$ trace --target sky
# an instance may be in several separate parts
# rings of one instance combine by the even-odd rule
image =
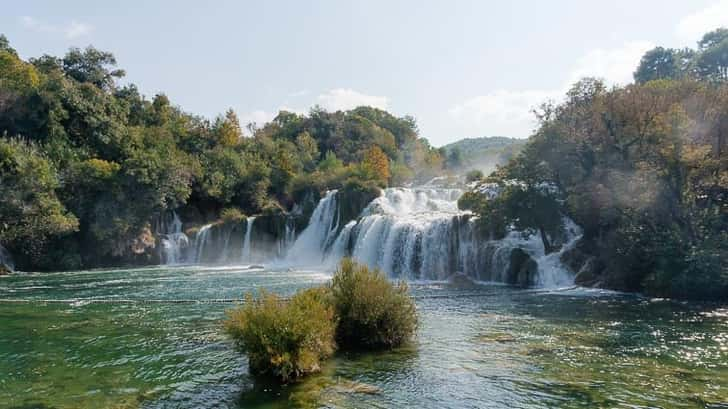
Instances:
[[[71,47],[93,46],[114,53],[120,66],[128,72],[124,81],[134,83],[150,98],[161,91],[186,111],[212,118],[230,108],[236,110],[243,124],[268,122],[281,109],[304,113],[316,104],[328,110],[347,109],[363,104],[383,108],[398,116],[411,115],[417,119],[421,134],[437,147],[465,137],[494,136],[528,137],[536,125],[531,110],[546,100],[558,101],[572,83],[584,76],[597,76],[614,85],[629,82],[643,52],[655,46],[693,47],[703,33],[728,24],[728,0],[657,1],[643,0],[582,1],[577,0],[529,1],[398,1],[394,0],[342,1],[116,1],[25,1],[4,2],[0,16],[0,33],[5,34],[23,58],[63,54]]]

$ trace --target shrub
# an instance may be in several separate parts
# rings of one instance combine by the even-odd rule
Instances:
[[[246,220],[246,217],[239,208],[235,207],[229,207],[222,210],[221,215],[221,219],[225,222],[241,222]]]
[[[466,175],[466,182],[470,183],[471,182],[482,180],[484,177],[484,175],[482,171],[477,169],[473,169],[473,170],[468,171]]]
[[[331,295],[338,323],[336,337],[339,344],[351,348],[364,348],[369,349],[398,347],[411,339],[417,327],[417,316],[414,302],[408,295],[407,286],[404,282],[394,285],[378,270],[370,270],[366,265],[360,265],[349,259],[344,259],[335,273],[331,283]]]
[[[256,301],[251,294],[247,294],[244,305],[228,312],[228,318],[225,323],[226,332],[231,336],[240,350],[247,354],[251,373],[259,375],[268,375],[285,382],[292,380],[305,374],[320,371],[320,361],[331,356],[335,349],[335,323],[333,310],[328,300],[329,292],[325,287],[321,287],[300,291],[288,302],[271,293],[263,292]]]

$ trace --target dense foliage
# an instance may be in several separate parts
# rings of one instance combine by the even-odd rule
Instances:
[[[724,298],[728,293],[728,85],[719,67],[709,75],[644,77],[646,61],[654,58],[655,50],[647,53],[635,75],[638,83],[609,89],[599,80],[586,79],[575,84],[561,105],[545,104],[539,115],[540,127],[518,157],[496,171],[479,186],[461,199],[461,206],[479,212],[484,229],[501,233],[512,226],[544,233],[545,242],[558,234],[560,216],[568,215],[584,228],[584,239],[576,251],[586,253],[579,256],[566,255],[575,259],[591,258],[587,281],[611,288],[643,291],[662,296]],[[707,51],[726,45],[725,29],[705,35],[689,66],[700,67]]]
[[[349,259],[344,259],[335,273],[331,284],[299,291],[289,302],[265,291],[256,300],[251,294],[247,294],[243,305],[228,312],[228,317],[224,324],[227,332],[241,351],[247,354],[251,371],[260,375],[269,375],[286,382],[306,374],[318,371],[322,360],[332,355],[335,349],[377,349],[398,347],[412,339],[417,326],[417,314],[414,302],[409,296],[404,282],[394,286],[379,270],[372,270]]]
[[[661,47],[657,47],[649,51],[643,56],[637,69],[634,74],[635,82],[642,83],[658,79],[691,79],[712,82],[723,82],[728,81],[728,29],[720,28],[704,35],[698,43],[697,49],[686,48],[682,49],[673,49]]]
[[[125,75],[112,54],[92,48],[70,50],[64,57],[44,56],[24,62],[0,35],[0,178],[2,185],[0,243],[13,254],[20,269],[67,269],[105,265],[153,262],[155,240],[154,222],[165,210],[182,209],[199,223],[219,218],[223,209],[236,209],[247,216],[273,209],[290,210],[295,202],[313,194],[314,199],[325,190],[350,185],[383,186],[427,179],[441,172],[444,163],[439,151],[419,137],[417,126],[411,117],[398,118],[376,108],[361,107],[348,111],[327,112],[316,107],[307,115],[285,112],[260,127],[250,123],[245,133],[232,109],[212,121],[184,112],[161,93],[148,100],[132,84],[122,86],[116,81]]]
[[[393,285],[380,270],[371,270],[365,265],[360,265],[349,259],[344,259],[332,278],[331,289],[334,308],[338,321],[336,334],[338,343],[349,347],[370,349],[397,347],[409,341],[413,336],[417,326],[417,315],[414,301],[408,296],[407,285],[403,282]]]
[[[271,376],[286,382],[306,374],[319,371],[321,361],[332,355],[335,349],[334,333],[335,325],[333,310],[326,298],[328,294],[326,288],[315,288],[298,292],[288,303],[274,294],[265,292],[256,300],[248,293],[244,305],[239,308],[229,311],[225,326],[227,332],[236,343],[239,349],[247,354],[250,370],[254,374]]]

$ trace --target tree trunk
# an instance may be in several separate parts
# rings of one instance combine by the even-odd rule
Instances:
[[[547,254],[553,253],[554,249],[549,240],[544,228],[539,226],[539,230],[540,234],[544,247],[544,253]]]

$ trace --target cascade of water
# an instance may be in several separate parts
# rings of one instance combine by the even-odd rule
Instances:
[[[14,270],[14,264],[12,256],[8,250],[0,244],[0,267],[4,267],[9,270],[12,271]]]
[[[195,254],[194,263],[200,263],[202,260],[203,252],[209,236],[210,229],[212,226],[212,224],[208,224],[201,227],[197,234],[195,238]]]
[[[256,217],[252,216],[247,218],[246,223],[246,228],[244,237],[242,250],[241,257],[241,261],[249,263],[252,262],[252,257],[251,240],[252,232],[255,219]]]
[[[163,216],[161,228],[161,235],[160,239],[162,247],[162,262],[165,264],[178,264],[183,261],[183,250],[189,246],[189,239],[182,231],[182,223],[176,212],[171,211],[171,220],[166,220]]]
[[[315,209],[308,226],[296,240],[289,253],[288,261],[294,263],[314,264],[332,267],[346,254],[372,267],[380,268],[391,276],[412,279],[442,280],[457,272],[463,273],[475,279],[504,282],[508,280],[512,251],[519,247],[536,262],[538,269],[536,284],[547,287],[570,285],[574,280],[560,262],[561,254],[576,243],[580,237],[580,230],[571,220],[565,220],[566,239],[561,251],[546,256],[539,236],[512,231],[502,240],[482,240],[475,232],[473,217],[457,208],[457,200],[462,193],[459,189],[426,188],[386,188],[382,195],[370,203],[358,218],[339,229],[339,217],[335,191],[328,192]]]
[[[457,207],[457,198],[463,193],[458,189],[420,188],[416,189],[400,188],[385,189],[383,195],[373,201],[365,210],[357,226],[352,230],[353,244],[352,257],[373,267],[379,268],[393,276],[411,279],[443,279],[451,275],[458,264],[457,255],[451,239],[453,219],[463,214]]]
[[[323,261],[326,251],[336,237],[339,222],[337,201],[336,200],[336,189],[326,193],[325,197],[321,199],[313,212],[308,225],[296,240],[290,249],[286,258],[287,262],[303,265],[314,265],[319,264]]]
[[[230,226],[229,228],[223,229],[222,233],[224,236],[224,240],[221,250],[220,248],[219,263],[225,262],[231,259],[229,254],[230,250],[229,245],[233,230],[235,230]]]

